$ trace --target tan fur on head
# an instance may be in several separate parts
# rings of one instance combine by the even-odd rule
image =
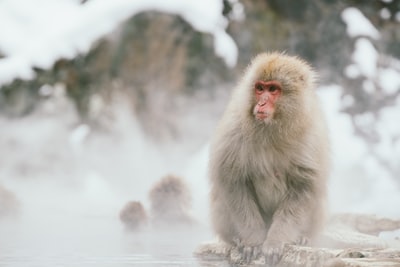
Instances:
[[[151,202],[151,211],[153,219],[156,223],[169,222],[183,222],[185,223],[193,221],[190,217],[188,212],[190,208],[191,204],[191,197],[189,189],[182,179],[179,176],[169,175],[164,177],[153,186],[149,193],[149,197]]]
[[[128,230],[135,230],[139,229],[145,225],[147,224],[147,222],[148,218],[145,210],[142,204],[138,201],[129,201],[123,208],[120,213],[120,219],[121,221],[125,226]]]

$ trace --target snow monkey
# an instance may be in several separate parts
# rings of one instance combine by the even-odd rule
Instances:
[[[189,213],[191,205],[191,195],[188,187],[182,178],[174,175],[167,175],[154,184],[149,193],[149,196],[151,204],[151,212],[154,225],[160,225],[164,224],[172,227],[175,224],[192,224],[194,221]]]
[[[126,229],[129,230],[134,231],[144,227],[147,223],[148,219],[148,217],[144,208],[142,204],[138,201],[129,201],[123,208],[119,214],[121,222],[124,224]]]
[[[275,264],[280,259],[284,244],[311,244],[323,224],[326,196],[326,182],[329,170],[329,141],[324,118],[314,88],[316,74],[308,64],[299,58],[280,53],[265,53],[259,55],[251,62],[238,85],[235,89],[221,120],[211,144],[209,169],[211,184],[211,217],[214,230],[223,241],[239,249],[242,253],[242,261],[247,262],[263,254],[268,264]]]

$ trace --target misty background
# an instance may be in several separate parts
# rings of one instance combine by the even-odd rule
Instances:
[[[318,92],[330,127],[333,167],[329,185],[330,211],[335,212],[360,212],[400,219],[400,0],[361,1],[277,0],[252,1],[248,0],[138,0],[134,1],[78,0],[0,0],[0,262],[10,266],[52,266],[56,263],[71,266],[121,266],[133,263],[182,265],[195,262],[190,253],[199,243],[213,238],[208,223],[208,184],[207,175],[208,143],[232,90],[249,61],[258,53],[268,51],[282,51],[302,57],[309,61],[319,74]],[[167,174],[179,175],[188,184],[192,195],[192,214],[200,228],[177,237],[166,231],[160,236],[126,234],[117,216],[127,201],[138,200],[149,208],[148,192],[154,183]]]

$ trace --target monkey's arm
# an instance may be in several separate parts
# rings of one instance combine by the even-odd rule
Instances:
[[[318,186],[317,172],[308,168],[295,167],[290,174],[286,175],[288,189],[286,194],[280,205],[273,216],[271,225],[265,242],[263,246],[263,250],[268,250],[268,248],[275,248],[287,243],[304,243],[304,240],[310,239],[314,237],[314,233],[318,231],[322,220],[323,211],[319,202],[324,200]]]
[[[264,243],[267,233],[267,226],[266,226],[261,213],[254,197],[254,193],[245,181],[238,181],[234,183],[230,182],[226,182],[222,184],[218,181],[212,193],[213,199],[212,212],[214,225],[223,240],[234,245],[245,246],[258,246]]]

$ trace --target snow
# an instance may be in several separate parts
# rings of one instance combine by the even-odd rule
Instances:
[[[384,88],[384,91],[388,94],[392,94],[400,90],[400,71],[396,70],[393,68],[381,68],[379,71],[379,83],[382,88]]]
[[[229,15],[230,19],[232,20],[241,21],[245,19],[244,6],[238,1],[240,0],[228,0],[232,8],[231,12]]]
[[[181,0],[164,1],[160,0],[135,1],[121,0],[110,1],[106,0],[97,0],[89,1],[81,6],[78,1],[64,0],[54,1],[50,0],[27,1],[23,0],[2,0],[0,4],[0,25],[8,25],[0,28],[0,51],[7,56],[0,60],[0,85],[11,82],[14,78],[31,79],[35,76],[32,67],[49,68],[59,58],[71,58],[79,53],[83,53],[89,50],[92,43],[101,37],[111,32],[123,21],[141,12],[153,10],[181,16],[196,29],[203,32],[213,34],[215,51],[218,56],[222,57],[228,66],[232,67],[236,64],[237,56],[237,47],[232,38],[226,33],[227,21],[222,14],[222,1],[206,0],[189,1]]]
[[[380,39],[380,33],[375,27],[362,13],[358,8],[350,7],[343,10],[341,16],[347,27],[347,34],[351,37],[357,37],[362,36],[369,37],[373,39]]]
[[[386,20],[390,19],[391,15],[390,10],[387,8],[382,8],[380,11],[380,16],[381,18]]]
[[[386,107],[379,113],[380,117],[376,124],[376,128],[379,135],[381,139],[379,144],[376,146],[375,151],[379,157],[386,160],[389,168],[397,172],[394,176],[394,179],[398,178],[397,173],[400,172],[399,163],[400,156],[399,127],[397,122],[399,118],[400,110],[400,99],[398,96],[396,105]]]
[[[320,96],[330,129],[333,164],[333,170],[329,182],[330,204],[332,212],[361,212],[377,214],[381,216],[400,217],[398,206],[394,203],[400,203],[399,184],[395,179],[371,152],[367,143],[355,136],[352,124],[349,116],[340,112],[342,105],[340,98],[341,87],[337,86],[328,86],[326,87],[321,87],[318,92]],[[398,124],[393,123],[400,113],[400,105],[386,110],[384,115],[378,122],[378,128],[383,136],[388,137],[399,132]],[[391,145],[384,141],[378,144],[377,151],[381,150],[382,157],[393,164],[397,164],[400,157],[400,144],[397,142],[396,153]],[[369,113],[358,118],[360,124],[370,124],[377,120]]]
[[[393,94],[400,90],[400,60],[386,56],[385,64],[389,66],[383,66],[379,62],[380,57],[379,53],[372,43],[366,38],[362,37],[356,39],[353,52],[351,57],[352,63],[347,66],[344,71],[344,75],[351,79],[359,78],[361,75],[364,79],[362,88],[369,94],[376,92],[378,86],[381,91],[387,95]]]
[[[362,84],[362,89],[363,87],[364,91],[371,95],[376,91],[376,88],[374,83],[370,80],[364,80]]]
[[[347,66],[344,71],[345,76],[351,79],[355,79],[361,75],[360,71],[357,65],[353,64],[351,64]]]
[[[215,32],[214,34],[215,38],[215,53],[219,56],[226,59],[225,60],[226,64],[230,67],[234,67],[236,64],[237,59],[238,55],[238,51],[232,38],[227,34],[223,31],[219,30],[219,33]]]
[[[400,132],[399,126],[396,122],[400,113],[400,101],[398,96],[395,105],[385,107],[377,113],[365,112],[354,117],[354,124],[358,127],[371,133],[376,137],[376,142],[368,144],[360,138],[354,135],[349,116],[340,115],[335,118],[330,118],[330,124],[344,123],[347,119],[347,125],[340,125],[340,133],[335,132],[332,136],[334,147],[344,150],[337,151],[334,157],[334,178],[331,189],[333,210],[342,210],[374,213],[386,216],[399,217],[400,215],[394,203],[400,203],[399,184],[396,180],[400,171],[398,160],[400,156],[400,144],[399,140]],[[343,19],[347,23],[349,36],[358,37],[355,42],[352,58],[352,63],[346,67],[344,73],[349,79],[363,78],[361,89],[371,96],[382,94],[388,96],[400,91],[400,72],[398,60],[386,56],[384,63],[379,61],[380,55],[369,39],[363,36],[378,37],[373,31],[368,35],[366,26],[354,19],[362,14],[353,8],[343,13]],[[335,109],[326,110],[328,114],[337,114],[341,108],[351,105],[353,99],[344,101],[340,104],[336,103]],[[330,95],[330,99],[337,99],[340,95]],[[337,88],[337,94],[344,89]],[[337,138],[344,133],[343,138]]]
[[[365,77],[374,78],[377,71],[377,67],[378,53],[371,42],[364,38],[358,38],[355,44],[355,49],[352,56],[352,60],[356,65],[361,75],[364,75]]]
[[[375,79],[377,74],[379,54],[375,48],[371,41],[365,38],[359,38],[355,41],[354,50],[351,58],[353,63],[349,65],[345,68],[344,73],[347,77],[353,79],[357,78],[361,76],[365,77],[369,79]],[[367,85],[366,91],[367,90],[371,89],[371,86]]]

